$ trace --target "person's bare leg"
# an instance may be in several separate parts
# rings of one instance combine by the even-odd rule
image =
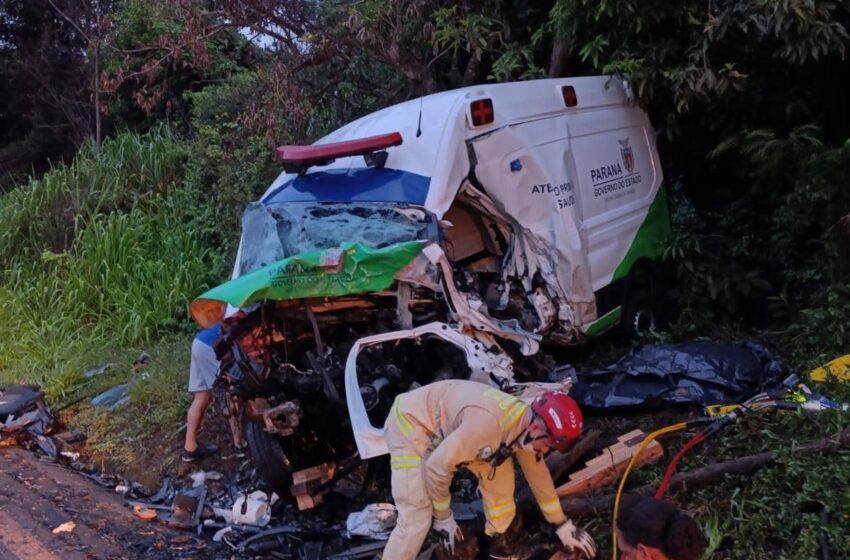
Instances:
[[[207,408],[213,399],[212,394],[208,391],[198,391],[193,394],[193,400],[187,412],[187,426],[184,447],[186,451],[194,451],[198,448],[197,437],[198,433]]]

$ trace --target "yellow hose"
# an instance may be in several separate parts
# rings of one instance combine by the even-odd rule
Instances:
[[[680,423],[668,426],[655,431],[646,436],[639,446],[629,462],[623,474],[615,496],[612,527],[612,560],[617,560],[617,536],[616,531],[619,506],[621,497],[627,478],[637,459],[646,446],[659,436],[676,431],[685,429],[687,425],[686,421]]]

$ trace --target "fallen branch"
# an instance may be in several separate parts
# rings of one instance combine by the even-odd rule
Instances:
[[[546,462],[551,474],[553,480],[556,484],[581,458],[595,447],[598,440],[603,433],[599,430],[591,430],[586,434],[567,453],[553,452],[546,458]]]
[[[671,480],[668,492],[672,492],[703,487],[722,481],[728,474],[748,474],[779,461],[779,455],[774,452],[765,452],[728,460],[691,471],[677,474]],[[614,495],[604,495],[584,498],[566,498],[561,500],[562,507],[567,515],[571,517],[604,513],[613,510]],[[836,451],[840,447],[850,446],[850,427],[837,434],[814,442],[801,445],[791,450],[792,454],[804,456]],[[633,491],[638,494],[651,495],[656,491],[653,485],[645,485]]]

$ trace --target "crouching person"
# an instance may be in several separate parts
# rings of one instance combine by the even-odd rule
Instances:
[[[583,552],[587,558],[595,558],[596,546],[591,536],[568,520],[564,514],[542,455],[551,449],[568,450],[579,436],[582,425],[581,413],[574,400],[563,393],[548,392],[537,398],[529,405],[508,394],[486,385],[470,381],[448,380],[431,384],[397,396],[386,423],[386,435],[390,454],[393,497],[398,511],[398,520],[382,556],[385,560],[407,560],[416,558],[430,528],[434,529],[447,551],[453,554],[455,542],[463,537],[451,511],[450,486],[454,473],[463,466],[477,476],[485,510],[488,553],[492,559],[512,558],[515,544],[503,537],[515,516],[513,459],[517,461],[546,520],[557,528],[556,534],[567,549]]]

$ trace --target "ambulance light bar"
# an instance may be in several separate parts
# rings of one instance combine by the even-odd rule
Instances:
[[[276,148],[276,158],[283,163],[284,170],[289,173],[301,173],[312,166],[329,164],[339,157],[362,155],[366,156],[367,163],[376,161],[381,164],[386,158],[374,158],[369,156],[376,152],[391,147],[401,145],[403,141],[400,132],[395,132],[353,140],[315,145],[287,145]]]

